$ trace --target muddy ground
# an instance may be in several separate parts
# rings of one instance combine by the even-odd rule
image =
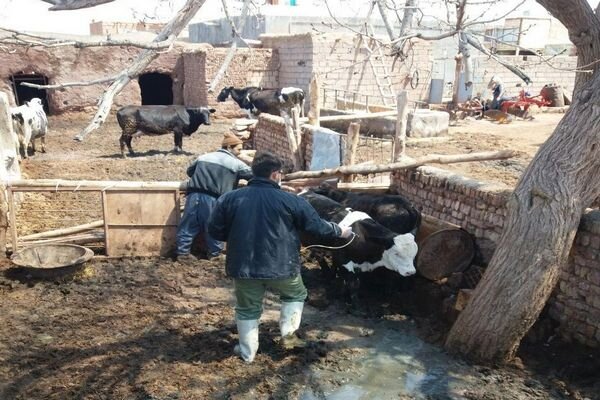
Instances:
[[[236,338],[230,280],[224,274],[223,260],[181,264],[168,259],[95,260],[73,278],[36,281],[16,271],[4,260],[0,267],[0,399],[406,399],[598,399],[600,391],[600,353],[560,341],[546,323],[522,345],[517,362],[501,368],[474,365],[449,357],[440,349],[450,321],[441,314],[442,307],[436,294],[444,289],[416,277],[402,280],[384,273],[365,281],[357,304],[349,305],[338,283],[325,278],[310,261],[303,272],[310,293],[300,334],[310,342],[307,349],[287,352],[278,347],[277,299],[271,295],[267,300],[261,326],[260,350],[256,362],[248,366],[231,354]],[[139,157],[120,159],[117,127],[112,120],[81,144],[71,140],[86,121],[80,116],[51,117],[47,154],[38,154],[22,163],[23,174],[30,178],[137,180],[181,180],[186,166],[196,154],[217,148],[229,122],[217,123],[184,140],[185,155],[171,155],[172,137],[140,138],[133,143]],[[452,142],[408,148],[410,155],[518,148],[518,157],[509,163],[457,164],[448,168],[474,176],[514,184],[539,144],[543,142],[560,116],[543,114],[534,121],[500,127],[488,121],[469,121],[452,129]],[[25,199],[19,215],[19,232],[27,233],[99,218],[98,199],[81,192],[60,199],[38,196]]]

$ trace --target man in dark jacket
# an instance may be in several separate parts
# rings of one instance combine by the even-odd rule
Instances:
[[[287,193],[280,189],[282,161],[272,154],[265,152],[256,154],[252,164],[253,177],[247,187],[230,192],[219,199],[209,220],[208,230],[213,237],[227,242],[226,273],[234,279],[236,302],[235,310],[240,344],[233,350],[247,362],[252,362],[258,349],[258,325],[262,310],[262,303],[265,290],[269,288],[279,292],[282,304],[279,324],[284,346],[294,344],[297,340],[294,333],[299,327],[304,303],[307,293],[300,274],[301,263],[299,231],[306,231],[319,237],[349,237],[352,232],[350,228],[341,229],[337,224],[323,220],[306,200],[293,194]]]
[[[220,150],[199,156],[187,169],[187,174],[190,178],[188,182],[184,214],[179,224],[176,238],[177,246],[177,261],[188,261],[197,259],[190,252],[193,241],[199,233],[203,233],[207,251],[207,258],[216,257],[223,249],[223,243],[213,238],[207,231],[207,221],[217,199],[223,194],[232,190],[237,186],[239,179],[250,179],[252,175],[251,169],[244,163],[237,158],[242,148],[242,141],[233,134],[226,133]]]

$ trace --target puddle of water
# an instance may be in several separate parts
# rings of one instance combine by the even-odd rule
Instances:
[[[399,395],[409,396],[413,399],[460,399],[464,389],[474,384],[475,379],[467,367],[445,355],[441,350],[422,341],[407,330],[383,328],[378,331],[373,337],[375,347],[365,355],[354,360],[354,367],[347,371],[313,370],[315,381],[321,384],[322,395],[308,392],[301,396],[301,400],[338,400],[397,399]]]

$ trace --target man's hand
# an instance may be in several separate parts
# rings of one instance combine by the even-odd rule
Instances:
[[[341,227],[341,232],[340,237],[346,239],[352,236],[353,232],[351,227],[343,227],[342,229]]]

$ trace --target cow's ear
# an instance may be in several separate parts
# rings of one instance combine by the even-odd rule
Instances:
[[[215,113],[216,111],[216,109],[212,108],[208,110],[210,113]]]

